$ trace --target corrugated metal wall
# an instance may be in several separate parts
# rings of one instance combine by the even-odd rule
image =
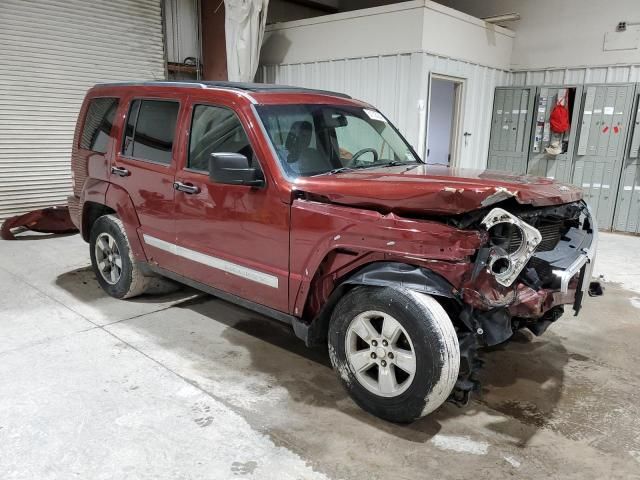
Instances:
[[[636,65],[627,65],[596,67],[570,68],[564,69],[519,71],[513,72],[511,85],[518,86],[560,85],[618,83],[633,83],[640,82],[640,64]]]
[[[464,96],[463,130],[472,133],[462,141],[460,166],[472,168],[484,168],[486,165],[494,88],[511,82],[508,72],[453,59],[418,52],[402,54],[354,58],[304,63],[273,65],[263,65],[258,69],[257,80],[272,83],[277,83],[339,91],[373,104],[389,117],[423,157],[425,149],[426,120],[429,74],[434,73],[462,78],[466,80]]]
[[[65,203],[71,188],[69,160],[76,116],[86,91],[93,83],[140,79],[165,79],[165,67],[160,0],[41,0],[34,2],[19,0],[2,0],[0,11],[0,143],[0,220],[9,216],[44,206]]]
[[[261,66],[258,71],[258,81],[330,90],[344,93],[377,106],[407,137],[415,148],[418,144],[418,126],[420,119],[418,104],[420,98],[426,98],[427,79],[421,85],[420,78],[424,78],[422,57],[419,53],[384,56],[366,57],[292,64],[270,65]]]

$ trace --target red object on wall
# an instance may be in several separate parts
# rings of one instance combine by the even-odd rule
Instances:
[[[569,130],[570,126],[569,113],[567,108],[563,104],[558,103],[554,108],[551,113],[550,118],[550,127],[553,132],[558,133],[564,133]]]

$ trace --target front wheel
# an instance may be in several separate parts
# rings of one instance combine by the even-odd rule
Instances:
[[[389,421],[407,423],[426,415],[436,409],[448,398],[457,380],[460,362],[459,346],[455,330],[448,316],[442,307],[433,297],[403,288],[362,287],[351,290],[339,301],[331,317],[329,329],[329,350],[331,361],[345,387],[356,403],[369,412]]]

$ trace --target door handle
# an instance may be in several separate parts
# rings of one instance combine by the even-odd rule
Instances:
[[[125,177],[130,175],[130,171],[125,168],[119,167],[112,166],[114,167],[111,167],[111,173],[122,177]]]
[[[189,194],[196,194],[200,192],[200,188],[194,185],[184,183],[176,181],[173,184],[174,189]]]

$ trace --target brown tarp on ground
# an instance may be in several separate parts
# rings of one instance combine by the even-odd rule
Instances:
[[[12,230],[20,227],[37,232],[58,234],[73,233],[78,231],[71,220],[68,207],[64,206],[54,206],[11,217],[5,220],[0,231],[0,236],[6,240],[11,240],[15,239]]]

